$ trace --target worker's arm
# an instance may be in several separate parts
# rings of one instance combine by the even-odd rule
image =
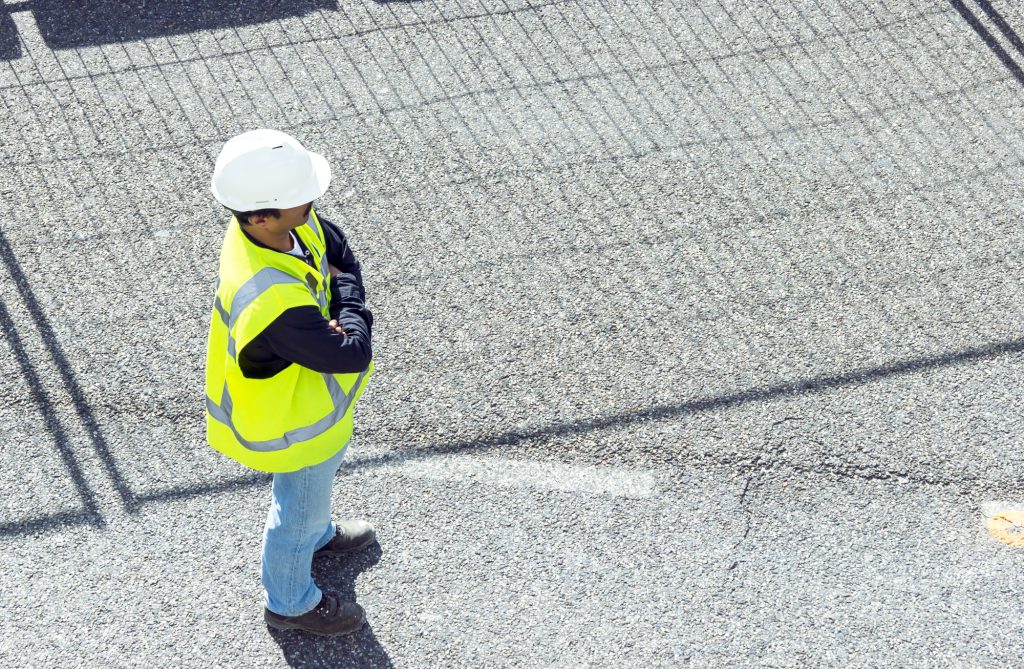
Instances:
[[[306,306],[289,308],[242,350],[238,357],[244,375],[249,378],[268,378],[293,363],[324,373],[349,373],[360,372],[366,369],[372,357],[370,317],[361,300],[354,296],[355,290],[350,288],[345,307],[339,311],[337,322],[344,335],[333,328],[315,306]]]
[[[329,311],[331,318],[340,322],[343,312],[352,312],[348,315],[359,315],[364,319],[368,327],[372,327],[373,321],[372,313],[365,306],[363,299],[363,292],[357,278],[353,275],[343,272],[331,263],[330,267],[331,277],[331,294]]]
[[[325,218],[318,217],[325,234],[326,246],[326,255],[329,263],[343,274],[351,275],[358,287],[361,299],[365,300],[365,291],[361,271],[361,266],[348,243],[347,239],[338,226]]]
[[[338,319],[341,310],[345,308],[353,287],[357,292],[359,300],[365,302],[365,289],[363,284],[360,265],[341,230],[333,223],[325,218],[318,217],[325,234],[326,244],[326,254],[331,270],[331,287],[330,314],[333,319]],[[364,309],[369,324],[372,325],[372,316],[369,311]]]

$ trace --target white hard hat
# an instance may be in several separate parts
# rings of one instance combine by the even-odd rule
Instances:
[[[229,209],[240,212],[271,208],[291,208],[308,203],[322,196],[327,190],[331,177],[330,166],[323,156],[306,150],[296,139],[282,132],[269,129],[257,129],[231,138],[223,147],[216,161],[210,189],[216,200]]]

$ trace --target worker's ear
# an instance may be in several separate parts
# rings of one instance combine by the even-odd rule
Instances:
[[[248,220],[250,225],[254,225],[262,227],[265,226],[270,217],[265,214],[254,214],[250,215]]]

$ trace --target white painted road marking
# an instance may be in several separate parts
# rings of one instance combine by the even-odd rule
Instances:
[[[448,456],[412,459],[396,464],[385,465],[377,471],[409,478],[472,483],[504,487],[524,487],[625,497],[646,498],[654,496],[657,489],[655,476],[651,472],[609,467],[574,465],[560,463],[514,460],[502,458],[474,456]],[[358,462],[352,462],[353,467],[359,468]]]

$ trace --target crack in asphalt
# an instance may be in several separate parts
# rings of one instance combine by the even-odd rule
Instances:
[[[744,515],[746,521],[743,534],[737,542],[732,547],[729,551],[730,555],[736,553],[748,537],[752,528],[752,511],[746,502],[747,495],[753,481],[753,474],[747,478],[739,500],[740,508]],[[728,568],[728,571],[734,571],[739,565],[739,560],[734,560]]]
[[[779,467],[785,452],[785,439],[780,437],[773,447],[773,436],[779,427],[790,421],[800,421],[799,417],[787,416],[772,423],[766,431],[764,442],[764,449],[768,454],[763,458],[755,457],[755,463],[760,466],[748,475],[739,497],[738,504],[745,520],[742,535],[729,550],[729,554],[735,558],[728,568],[724,586],[733,582],[742,558],[743,547],[752,532],[754,519],[754,510],[748,499],[752,492],[757,490],[767,476]],[[735,592],[737,588],[734,584],[729,591],[730,598]],[[740,557],[735,556],[740,553]]]

